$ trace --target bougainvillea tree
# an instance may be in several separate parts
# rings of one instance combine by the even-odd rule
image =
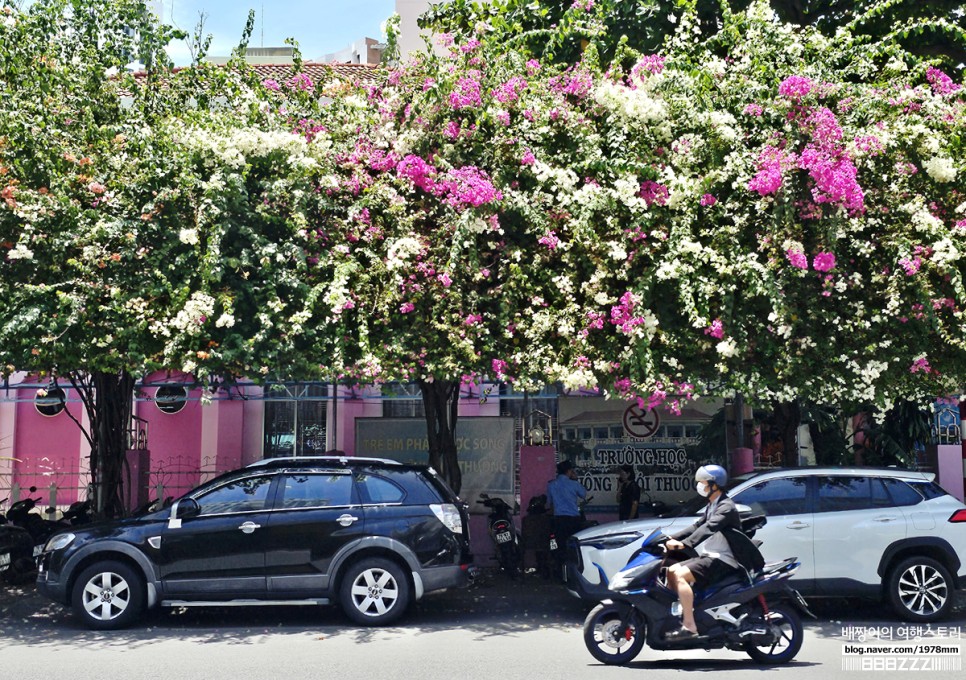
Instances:
[[[696,38],[694,10],[677,15],[678,30],[660,54],[642,55],[627,73],[598,64],[592,42],[580,63],[563,71],[488,46],[486,34],[449,47],[449,58],[428,57],[401,68],[357,106],[370,117],[346,138],[319,126],[318,138],[344,144],[318,191],[319,221],[305,235],[316,254],[317,325],[338,330],[319,333],[318,356],[337,357],[338,370],[359,380],[408,379],[449,390],[467,375],[480,374],[526,386],[558,380],[569,386],[598,386],[609,392],[675,408],[696,394],[742,392],[762,401],[886,405],[901,397],[957,391],[964,375],[962,249],[964,231],[961,133],[964,124],[961,91],[944,73],[918,63],[896,45],[793,29],[776,22],[766,3],[754,3],[748,13],[726,14],[722,32],[711,42]]]
[[[75,387],[86,407],[93,479],[99,513],[121,514],[121,483],[135,381],[156,370],[182,370],[210,386],[210,380],[272,371],[296,373],[304,355],[292,351],[286,338],[293,328],[294,305],[306,298],[293,259],[305,259],[291,237],[294,228],[284,205],[268,205],[261,188],[282,181],[294,192],[307,159],[301,152],[304,142],[259,107],[260,84],[242,71],[200,65],[174,74],[162,49],[173,33],[155,23],[141,2],[82,0],[35,3],[23,12],[8,4],[0,12],[0,257],[0,364],[5,375],[19,370]],[[135,56],[145,68],[137,77],[123,69]],[[223,137],[233,139],[234,145],[214,144]]]

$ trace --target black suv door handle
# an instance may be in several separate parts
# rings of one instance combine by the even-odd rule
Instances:
[[[344,527],[348,527],[359,519],[358,517],[348,514],[343,514],[336,520],[340,525]]]
[[[253,533],[257,529],[261,526],[251,521],[246,521],[238,527],[243,533],[249,534]]]

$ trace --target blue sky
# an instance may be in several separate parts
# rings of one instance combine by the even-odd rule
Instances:
[[[249,8],[256,11],[255,31],[250,42],[250,46],[280,46],[288,36],[298,40],[303,56],[306,60],[316,59],[327,53],[333,53],[364,37],[381,39],[380,26],[395,10],[395,0],[163,0],[163,21],[193,34],[201,12],[206,15],[205,32],[214,35],[209,55],[214,56],[227,55],[238,42],[247,19]],[[190,63],[190,52],[186,44],[175,44],[168,49],[178,66]],[[261,38],[264,29],[264,44]]]

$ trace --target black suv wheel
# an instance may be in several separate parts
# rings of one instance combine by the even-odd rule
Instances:
[[[403,615],[408,607],[411,596],[411,588],[402,570],[392,561],[382,558],[366,558],[350,566],[342,580],[340,590],[340,603],[346,615],[356,623],[372,626],[386,625],[396,620]]]
[[[89,628],[100,630],[111,630],[125,627],[137,619],[143,610],[145,597],[143,579],[132,568],[120,562],[106,561],[94,564],[83,570],[74,584],[72,599],[74,614]]]

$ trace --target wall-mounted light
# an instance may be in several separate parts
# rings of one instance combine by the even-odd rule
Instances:
[[[538,410],[533,410],[527,417],[527,438],[530,445],[533,446],[552,445],[552,417],[548,414]]]

